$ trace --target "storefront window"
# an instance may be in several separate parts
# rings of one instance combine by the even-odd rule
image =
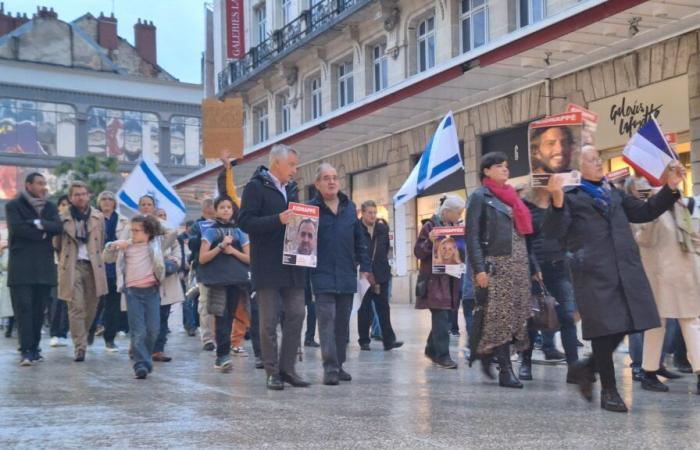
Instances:
[[[198,166],[204,164],[202,153],[201,118],[192,117],[176,116],[171,119],[171,124],[170,131],[171,135],[170,140],[170,163],[175,165]]]
[[[33,172],[37,172],[43,175],[47,181],[47,187],[50,195],[58,190],[59,179],[51,173],[50,169],[44,168],[28,167],[9,165],[0,165],[0,200],[10,200],[16,197],[19,192],[23,189],[25,180],[28,175]]]
[[[76,113],[74,108],[69,105],[8,98],[0,98],[0,153],[16,153],[40,155],[74,157],[76,144]]]
[[[383,219],[389,222],[392,208],[392,203],[389,197],[387,171],[387,167],[378,168],[359,173],[353,174],[351,179],[352,187],[352,199],[358,210],[358,216],[359,216],[361,205],[364,201],[373,200],[377,205],[378,217]]]
[[[159,118],[153,113],[96,108],[91,108],[88,113],[88,149],[91,154],[111,156],[123,161],[134,162],[145,152],[158,162],[159,144]]]

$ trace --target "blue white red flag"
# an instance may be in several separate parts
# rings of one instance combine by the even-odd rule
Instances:
[[[634,168],[637,173],[643,176],[654,186],[660,186],[663,184],[660,180],[664,171],[670,162],[679,158],[669,144],[655,119],[652,118],[639,128],[637,132],[628,142],[623,152],[623,158],[625,162]]]

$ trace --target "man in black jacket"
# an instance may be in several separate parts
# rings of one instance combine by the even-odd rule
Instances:
[[[270,153],[270,168],[259,167],[244,189],[238,220],[241,229],[248,234],[250,239],[251,275],[260,311],[260,332],[263,364],[267,374],[267,388],[273,390],[282,390],[284,381],[296,387],[305,387],[310,385],[295,373],[295,360],[300,341],[305,312],[304,290],[306,278],[306,269],[282,264],[282,258],[285,230],[294,213],[288,209],[289,202],[298,202],[297,184],[292,180],[297,170],[298,158],[295,150],[285,145],[274,145]],[[283,306],[284,316],[281,347],[278,356],[277,334],[280,312],[280,298]]]
[[[57,274],[52,243],[52,236],[62,233],[62,225],[58,215],[57,207],[46,199],[46,180],[40,173],[30,173],[25,180],[25,189],[13,200],[6,204],[6,215],[9,232],[9,244],[8,285],[18,326],[22,366],[31,366],[35,362],[42,360],[39,349],[43,319],[44,304],[49,301],[50,288],[57,285]]]
[[[374,304],[382,332],[382,338],[385,350],[401,347],[404,342],[397,341],[390,320],[390,311],[388,295],[388,288],[391,277],[391,268],[389,264],[389,252],[390,248],[389,229],[385,222],[377,219],[377,207],[375,201],[369,200],[362,203],[361,208],[361,217],[359,223],[369,245],[369,252],[375,283],[364,295],[357,317],[358,322],[359,344],[362,350],[370,351],[370,338],[369,334],[372,312],[372,301]]]

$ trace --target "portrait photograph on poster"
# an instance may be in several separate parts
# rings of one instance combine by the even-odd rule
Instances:
[[[564,183],[565,186],[580,185],[580,173],[577,168],[582,145],[582,130],[584,123],[581,112],[572,112],[552,116],[530,123],[528,132],[530,156],[531,184],[534,187],[543,187],[547,185],[551,174],[564,173],[568,175]]]
[[[432,273],[437,274],[447,274],[459,279],[465,272],[465,263],[466,247],[463,226],[452,226],[450,227],[436,227],[432,230],[437,237],[433,245]]]
[[[294,214],[286,227],[282,262],[286,265],[292,265],[306,267],[316,267],[317,263],[317,237],[319,214],[319,207],[290,202],[288,208],[294,212]]]

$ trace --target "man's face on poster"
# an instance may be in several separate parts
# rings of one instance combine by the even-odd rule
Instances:
[[[570,165],[573,146],[571,135],[562,127],[550,127],[539,136],[539,144],[536,144],[536,149],[534,155],[534,159],[539,163],[538,166],[546,172],[555,173],[566,171],[570,169]]]
[[[297,237],[297,254],[304,255],[311,255],[314,253],[315,245],[315,235],[316,231],[315,226],[312,222],[306,221],[302,222],[298,230]]]

